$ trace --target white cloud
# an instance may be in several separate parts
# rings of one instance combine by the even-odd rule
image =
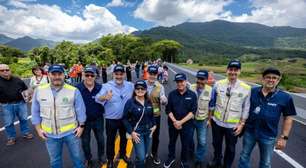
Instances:
[[[9,36],[16,37],[27,35],[38,38],[42,38],[59,41],[62,40],[70,40],[78,42],[84,42],[96,39],[102,36],[102,35],[120,33],[129,33],[136,30],[135,28],[122,24],[109,10],[104,7],[97,6],[92,4],[86,6],[81,15],[83,16],[70,15],[62,11],[60,7],[56,5],[50,6],[38,4],[33,4],[29,5],[27,4],[21,8],[10,9],[4,6],[0,5],[0,32]]]
[[[108,7],[115,7],[124,6],[125,4],[123,0],[113,0],[106,5]]]
[[[243,22],[254,22],[274,26],[283,26],[306,27],[306,0],[254,0],[250,1],[252,9],[249,14],[244,14],[237,16],[233,15],[231,11],[225,10],[225,7],[233,2],[233,0],[145,0],[141,3],[140,3],[134,12],[134,17],[155,23],[158,25],[167,26],[176,25],[187,21],[192,22],[203,22],[218,19],[222,19],[230,21]]]
[[[137,8],[134,12],[134,16],[141,19],[157,23],[158,25],[169,26],[179,24],[188,21],[198,22],[205,21],[210,21],[215,19],[219,19],[224,12],[224,6],[228,5],[232,0],[145,0],[140,4],[139,4]]]
[[[230,16],[226,19],[229,20],[240,22],[255,22],[267,25],[274,26],[285,26],[302,27],[306,27],[306,11],[305,13],[306,5],[306,1],[304,0],[255,0],[251,2],[254,9],[249,13],[251,14],[243,14],[240,16]]]

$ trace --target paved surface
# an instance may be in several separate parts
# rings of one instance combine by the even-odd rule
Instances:
[[[43,141],[41,141],[36,135],[35,139],[27,141],[19,137],[17,139],[17,145],[10,147],[6,147],[5,144],[6,140],[5,136],[4,131],[0,131],[0,151],[1,155],[0,160],[0,168],[45,168],[49,167],[49,161],[47,152]],[[306,160],[304,155],[306,151],[306,133],[305,135],[306,126],[298,122],[294,122],[291,134],[286,148],[284,153],[290,157],[302,166],[306,167]],[[161,126],[160,144],[159,151],[160,158],[164,161],[167,159],[168,149],[167,150],[168,140],[167,117],[163,112]],[[272,161],[272,167],[279,168],[289,168],[294,167],[287,161],[278,155],[279,154],[274,153]],[[174,76],[174,74],[170,69],[169,74],[169,83],[165,87],[167,94],[175,88],[175,84],[172,80]],[[208,136],[208,152],[206,160],[212,159],[213,148],[212,147],[211,132],[209,129]],[[252,167],[258,167],[259,155],[257,147],[253,150],[252,161]],[[64,167],[67,168],[72,167],[72,165],[66,149],[64,149],[63,157],[64,163]],[[243,139],[239,139],[236,149],[237,149],[237,153],[235,159],[234,166],[232,167],[237,167],[237,163],[242,146],[241,141]],[[92,143],[93,155],[95,159],[96,153],[96,146],[93,139]],[[180,147],[180,143],[178,139],[177,148],[177,161],[179,161]],[[187,74],[189,80],[192,84],[195,79],[192,74]],[[176,72],[182,72],[182,70],[172,66],[170,67]],[[163,167],[161,166],[153,166],[149,160],[147,167]],[[17,135],[19,135],[19,131],[18,124],[16,125],[17,131]],[[4,126],[2,120],[0,123],[0,128]],[[177,165],[172,167],[178,167]],[[0,115],[2,115],[1,110]],[[120,166],[122,168],[125,166]]]

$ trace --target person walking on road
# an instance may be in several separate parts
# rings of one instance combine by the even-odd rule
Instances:
[[[28,139],[32,139],[33,135],[30,133],[30,129],[27,120],[28,114],[27,109],[27,105],[23,97],[24,94],[28,89],[26,85],[20,78],[13,76],[11,71],[8,65],[4,64],[0,64],[0,105],[2,109],[5,130],[7,137],[7,141],[6,145],[9,146],[16,144],[16,131],[14,125],[15,117],[17,116],[20,123],[20,128],[22,135],[23,133],[23,138]],[[25,99],[30,99],[29,97]]]
[[[180,167],[184,167],[187,168],[191,167],[191,158],[193,150],[192,151],[193,145],[193,133],[194,129],[193,122],[193,118],[196,113],[197,109],[197,97],[195,93],[187,88],[186,75],[182,73],[177,73],[175,77],[177,88],[169,93],[168,99],[168,103],[166,107],[166,112],[168,116],[169,138],[169,142],[168,149],[169,151],[168,158],[164,164],[164,168],[170,168],[175,161],[175,155],[176,143],[178,136],[180,136],[181,142],[181,160]]]
[[[136,168],[145,168],[146,157],[149,151],[149,148],[151,144],[152,139],[152,135],[156,129],[155,121],[153,113],[153,106],[148,96],[146,81],[140,80],[135,82],[134,89],[134,93],[132,98],[127,101],[124,108],[123,122],[127,131],[132,137],[134,149],[136,157],[136,161],[135,162]]]
[[[123,159],[127,163],[131,162],[126,155],[126,146],[127,142],[126,135],[126,130],[123,124],[122,119],[124,106],[128,99],[132,97],[134,86],[132,83],[125,80],[125,70],[123,65],[119,64],[114,67],[113,74],[113,80],[105,84],[103,84],[102,88],[95,98],[96,102],[100,103],[100,104],[104,105],[105,111],[106,126],[107,144],[106,153],[107,151],[107,168],[114,168],[114,163],[113,161],[115,153],[115,141],[117,133],[119,130],[120,140],[120,154],[119,158]]]
[[[163,85],[161,85],[157,79],[158,70],[157,66],[152,66],[152,65],[148,67],[148,71],[149,75],[148,74],[148,79],[146,82],[148,88],[147,90],[148,94],[153,106],[154,117],[156,122],[156,129],[153,134],[151,156],[153,160],[153,163],[157,165],[161,164],[161,161],[158,156],[159,138],[160,132],[161,112],[161,105],[166,105],[168,100],[166,96],[165,95],[165,90]]]
[[[68,149],[71,159],[72,159],[74,168],[84,168],[84,167],[80,144],[80,138],[85,126],[86,116],[85,107],[82,96],[78,89],[68,84],[64,83],[64,70],[62,66],[58,65],[53,65],[49,67],[48,75],[51,83],[38,86],[35,90],[32,103],[32,122],[36,129],[38,136],[45,141],[46,146],[50,159],[50,167],[55,168],[62,168],[62,155],[63,145],[65,144]]]
[[[141,64],[137,61],[136,62],[135,68],[136,78],[139,79],[140,73]]]
[[[204,159],[205,155],[207,152],[207,145],[206,141],[207,133],[207,128],[210,124],[210,118],[208,118],[210,115],[210,111],[209,104],[211,104],[211,98],[212,88],[207,84],[208,80],[208,71],[204,70],[199,70],[196,75],[197,81],[196,79],[196,83],[191,85],[191,90],[195,92],[197,96],[198,100],[198,107],[195,116],[194,124],[196,133],[197,140],[197,144],[195,154],[195,168],[200,167],[200,168],[204,167]]]
[[[31,77],[30,82],[30,86],[33,90],[38,86],[42,84],[45,84],[49,82],[48,79],[48,77],[43,74],[43,69],[39,67],[36,67],[32,68],[33,77]]]
[[[252,89],[251,94],[251,99],[250,112],[249,117],[246,123],[243,139],[243,149],[240,156],[239,164],[239,168],[250,168],[250,156],[255,145],[258,144],[260,155],[259,168],[271,168],[271,159],[273,152],[274,147],[277,149],[282,150],[286,147],[286,143],[292,126],[293,120],[292,116],[296,115],[296,112],[292,97],[287,93],[281,90],[277,87],[281,79],[281,74],[279,70],[274,68],[268,68],[263,71],[262,76],[262,86],[256,87]],[[283,117],[283,121],[281,133],[282,134],[278,135],[278,127],[281,114]]]
[[[227,78],[219,81],[214,85],[212,96],[212,106],[213,112],[211,124],[212,124],[212,131],[214,152],[214,156],[213,161],[209,163],[208,167],[221,167],[223,139],[225,136],[225,151],[223,163],[223,168],[231,168],[234,160],[235,154],[235,147],[237,142],[238,136],[242,131],[249,114],[250,100],[250,95],[251,87],[245,83],[239,80],[238,77],[241,71],[241,62],[237,60],[233,60],[228,63],[227,69]]]
[[[84,152],[85,158],[85,166],[90,168],[93,164],[92,161],[92,157],[90,145],[91,139],[91,131],[93,131],[95,138],[97,142],[98,154],[98,160],[100,167],[105,163],[104,154],[104,119],[103,115],[104,111],[104,107],[100,104],[95,102],[95,97],[97,93],[101,90],[102,86],[95,82],[97,76],[96,69],[87,66],[84,70],[83,78],[84,80],[76,86],[80,91],[84,101],[86,109],[86,115],[87,117],[83,133],[81,137],[82,141],[82,147]]]

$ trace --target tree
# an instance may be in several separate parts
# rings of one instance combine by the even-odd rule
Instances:
[[[175,62],[175,61],[180,49],[182,48],[182,45],[179,43],[173,40],[162,40],[157,42],[156,42],[152,44],[153,51],[154,51],[153,55],[156,57],[157,56],[161,56],[162,60],[164,60],[170,62]]]
[[[79,61],[81,61],[79,55],[79,45],[73,43],[73,42],[68,41],[64,41],[60,43],[54,48],[54,52],[53,52],[55,60],[54,63],[62,63],[68,66],[69,67],[78,62]]]
[[[28,52],[28,56],[32,59],[30,60],[34,60],[37,64],[41,66],[47,64],[45,63],[49,63],[53,64],[55,62],[55,58],[52,52],[53,52],[51,48],[50,50],[47,46],[43,46],[45,47],[34,48]]]

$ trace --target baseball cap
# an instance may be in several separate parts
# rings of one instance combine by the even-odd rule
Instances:
[[[175,76],[174,82],[175,81],[183,81],[187,79],[186,75],[183,73],[177,73]]]
[[[64,73],[64,69],[63,66],[56,64],[52,65],[51,65],[48,70],[49,73],[58,72]]]

